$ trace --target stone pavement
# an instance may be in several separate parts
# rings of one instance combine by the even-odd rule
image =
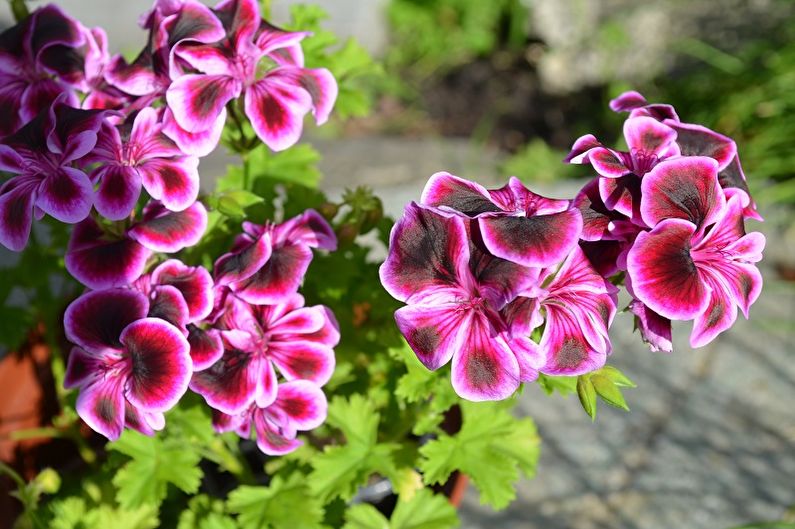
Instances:
[[[593,424],[582,410],[576,396],[547,396],[534,384],[524,394],[517,412],[535,418],[543,442],[537,478],[519,482],[516,502],[500,513],[479,505],[476,491],[470,487],[461,510],[464,529],[708,529],[722,529],[757,521],[779,518],[795,499],[795,284],[777,281],[771,269],[763,263],[766,285],[749,321],[742,320],[707,347],[692,351],[687,344],[689,325],[674,327],[674,354],[651,353],[632,332],[632,317],[619,313],[611,331],[614,349],[610,363],[624,371],[639,387],[624,393],[632,410],[629,414],[600,403],[597,419]],[[496,183],[498,156],[461,140],[365,138],[315,142],[324,155],[325,188],[335,194],[347,185],[370,184],[383,199],[388,214],[399,215],[405,202],[418,199],[425,180],[435,171],[446,170],[490,185]],[[771,256],[781,244],[773,213],[766,223],[751,228],[766,231]],[[579,183],[571,182],[533,188],[557,197],[573,196]]]

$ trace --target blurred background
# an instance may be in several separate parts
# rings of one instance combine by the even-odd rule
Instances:
[[[476,493],[468,495],[463,506],[463,527],[546,528],[721,528],[787,518],[795,501],[795,350],[795,288],[795,2],[780,0],[673,0],[654,2],[615,0],[315,0],[329,15],[322,25],[344,38],[353,37],[377,59],[373,64],[363,56],[358,79],[365,92],[346,100],[346,120],[308,131],[306,140],[322,154],[323,188],[334,195],[358,184],[370,185],[384,198],[386,212],[397,217],[408,200],[417,199],[425,181],[433,172],[445,170],[490,186],[516,175],[536,190],[557,197],[572,196],[589,175],[588,168],[560,163],[576,137],[590,132],[607,143],[620,140],[623,117],[608,110],[607,101],[627,89],[639,90],[651,101],[673,103],[683,121],[701,124],[735,138],[751,190],[767,222],[749,227],[766,233],[765,291],[752,311],[752,322],[740,322],[710,346],[693,352],[685,343],[689,328],[675,328],[675,354],[650,354],[634,334],[628,314],[617,317],[613,359],[640,387],[627,395],[631,414],[605,408],[592,425],[574,397],[552,399],[533,386],[525,392],[520,410],[536,419],[544,443],[537,479],[520,483],[517,501],[501,514],[479,507]],[[107,29],[112,51],[134,56],[143,44],[144,33],[134,22],[150,6],[149,0],[56,0],[85,25]],[[208,188],[230,159],[222,152],[201,163],[203,185]],[[0,416],[0,459],[14,457],[3,437],[12,427],[12,419]],[[271,1],[274,22],[287,21],[293,0]],[[11,26],[11,15],[3,2],[0,25]],[[2,252],[0,266],[10,266],[15,258]],[[14,373],[0,368],[0,386]],[[26,393],[23,404],[35,409],[37,401]]]

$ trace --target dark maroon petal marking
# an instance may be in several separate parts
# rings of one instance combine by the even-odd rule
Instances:
[[[213,329],[207,330],[202,329],[192,324],[187,325],[188,333],[188,342],[190,346],[190,353],[193,363],[193,367],[194,371],[199,371],[208,368],[220,359],[224,350],[222,341],[217,331]]]
[[[227,349],[219,360],[207,369],[194,373],[190,385],[191,390],[203,396],[210,406],[223,412],[234,415],[241,412],[254,402],[260,369],[258,365],[260,361],[250,353],[234,349]]]
[[[0,226],[0,244],[13,251],[21,251],[27,244],[32,226],[34,202],[36,198],[36,190],[39,184],[38,179],[15,177],[5,183],[0,190]]]
[[[196,244],[203,235],[207,225],[207,211],[200,202],[196,202],[186,209],[179,212],[172,212],[165,208],[162,204],[151,202],[145,207],[143,219],[138,223],[132,226],[128,232],[128,236],[153,251],[172,253]]]
[[[666,123],[677,132],[676,142],[679,146],[683,156],[704,156],[716,159],[719,171],[725,169],[737,154],[736,144],[729,138],[700,125],[672,122]]]
[[[207,317],[212,309],[213,303],[212,287],[213,287],[212,279],[206,269],[202,267],[189,267],[177,260],[171,259],[158,266],[151,275],[154,283],[162,285],[169,285],[178,289],[187,303],[189,318],[191,322],[198,321]]]
[[[122,384],[124,380],[115,376],[98,378],[96,382],[82,388],[78,396],[75,408],[78,414],[90,427],[110,440],[115,440],[119,438],[124,427],[124,401]]]
[[[492,212],[500,212],[501,210],[491,199],[487,190],[478,184],[463,179],[448,173],[441,172],[431,176],[423,191],[421,201],[422,205],[435,207],[444,206],[448,207],[467,216],[476,216],[483,213]]]
[[[248,278],[238,282],[232,283],[231,287],[239,297],[253,304],[273,304],[282,302],[297,291],[312,259],[312,252],[308,247],[300,245],[289,245],[273,249],[270,257],[261,268]]]
[[[100,353],[108,349],[118,349],[122,347],[120,336],[125,327],[137,320],[145,317],[149,309],[149,302],[143,295],[135,290],[118,288],[106,290],[89,291],[78,298],[69,305],[64,315],[64,326],[67,339],[92,353]]]
[[[148,316],[152,318],[159,318],[173,325],[179,329],[184,329],[189,319],[187,304],[179,290],[172,286],[168,285],[156,285],[153,289]]]
[[[314,107],[311,96],[306,90],[286,81],[278,75],[274,74],[264,78],[246,89],[244,101],[245,105],[245,113],[250,120],[255,132],[266,145],[275,151],[281,151],[295,144],[301,136],[304,116]]]
[[[272,253],[271,236],[269,232],[265,232],[264,234],[237,251],[222,255],[214,264],[214,275],[217,285],[227,285],[231,283],[244,280],[250,277],[270,259]]]

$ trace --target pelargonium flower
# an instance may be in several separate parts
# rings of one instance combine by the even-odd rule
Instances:
[[[541,273],[537,282],[505,307],[502,312],[514,339],[525,340],[541,323],[545,323],[538,347],[544,356],[545,362],[538,370],[544,374],[572,376],[583,374],[599,369],[604,365],[611,348],[608,332],[616,311],[618,289],[602,277],[590,264],[583,251],[576,247],[558,269],[548,268]],[[526,347],[534,346],[526,340]]]
[[[215,280],[220,285],[228,285],[239,298],[253,304],[270,304],[283,302],[291,297],[298,289],[312,259],[311,247],[332,251],[336,249],[336,237],[330,225],[319,213],[311,209],[278,225],[271,224],[259,225],[248,222],[243,222],[243,233],[236,238],[232,251],[219,257],[215,264]]]
[[[79,281],[90,288],[97,289],[128,285],[140,277],[152,252],[172,253],[197,243],[203,235],[207,225],[207,211],[201,203],[197,202],[181,212],[171,212],[158,202],[151,202],[144,207],[142,218],[128,228],[120,230],[114,226],[104,228],[90,217],[76,225],[72,233],[65,258],[66,269]]]
[[[214,410],[213,415],[213,424],[216,431],[220,433],[234,431],[246,440],[250,437],[252,423],[256,434],[257,444],[261,451],[268,455],[283,455],[293,451],[304,443],[296,438],[297,432],[311,430],[321,425],[326,420],[328,404],[323,391],[314,383],[303,380],[295,380],[280,384],[274,401],[268,405],[263,407],[253,404],[239,414],[230,415]]]
[[[75,223],[87,218],[94,201],[94,191],[88,176],[74,165],[86,156],[94,147],[105,112],[96,110],[81,110],[70,107],[65,102],[66,98],[62,95],[32,120],[14,134],[3,139],[0,145],[0,170],[16,174],[0,187],[0,243],[12,250],[18,251],[24,248],[29,238],[34,212],[39,219],[46,213],[62,222]]]
[[[176,259],[169,259],[156,267],[151,273],[143,275],[133,283],[133,287],[146,296],[150,301],[148,316],[161,318],[175,326],[187,337],[194,370],[201,370],[215,363],[223,353],[223,345],[217,330],[202,328],[201,322],[210,315],[214,305],[213,288],[213,281],[208,271],[200,266],[189,266]]]
[[[672,171],[666,170],[648,176],[644,183],[641,211],[645,222],[653,227],[652,231],[640,233],[628,255],[628,268],[632,292],[644,305],[662,317],[677,320],[695,320],[689,343],[694,347],[705,345],[734,323],[738,306],[747,318],[749,308],[761,292],[762,278],[755,265],[761,258],[765,240],[763,234],[756,232],[746,234],[743,223],[743,211],[751,201],[742,190],[727,190],[728,201],[719,185],[716,162],[710,158],[692,157],[678,161]]]
[[[571,207],[570,201],[545,198],[530,191],[516,178],[512,177],[507,185],[497,190],[486,190],[483,186],[441,171],[430,178],[422,194],[421,204],[429,206],[447,208],[467,217],[476,219],[483,242],[490,253],[496,256],[525,266],[542,267],[561,262],[577,243],[582,226],[582,219],[577,209]]]
[[[215,44],[201,44],[184,41],[175,46],[174,55],[183,60],[200,73],[190,73],[177,77],[166,91],[166,100],[177,124],[188,132],[196,133],[210,129],[222,113],[226,103],[243,95],[245,112],[259,138],[273,150],[280,151],[296,143],[301,135],[303,118],[310,110],[314,111],[316,122],[321,125],[328,117],[337,95],[336,81],[327,69],[309,69],[282,61],[272,69],[263,73],[260,59],[271,56],[280,49],[293,46],[307,34],[263,29],[257,0],[224,0],[215,7],[215,13],[222,22],[228,37]]]
[[[92,181],[99,182],[96,204],[97,211],[108,219],[119,220],[127,217],[136,205],[142,185],[152,198],[159,201],[169,210],[182,211],[195,202],[199,189],[198,158],[190,156],[185,156],[173,141],[163,134],[158,112],[154,108],[148,107],[137,113],[131,126],[124,126],[121,130],[107,123],[102,129],[96,146],[89,159],[100,164],[91,174]]]
[[[191,362],[187,340],[179,330],[161,319],[146,317],[149,306],[146,297],[136,291],[123,289],[87,292],[72,303],[65,313],[64,323],[67,338],[76,345],[70,353],[64,383],[67,388],[80,388],[75,411],[93,429],[111,440],[118,439],[126,425],[148,435],[164,426],[163,412],[174,406],[187,389],[191,371]]]
[[[71,51],[84,43],[84,36],[80,24],[66,14],[56,5],[50,4],[36,10],[24,20],[0,34],[0,137],[13,133],[48,107],[63,93],[66,102],[73,106],[78,106],[79,102],[69,83],[82,76],[81,64],[68,60]]]
[[[395,312],[398,327],[419,359],[428,369],[435,370],[452,361],[452,383],[457,395],[470,400],[497,400],[510,396],[522,382],[536,379],[538,367],[544,363],[536,350],[512,351],[507,342],[506,329],[498,311],[521,290],[529,286],[538,276],[534,271],[511,262],[491,256],[470,243],[465,218],[457,213],[410,203],[392,230],[388,257],[380,269],[381,283],[393,297],[409,304]]]
[[[219,329],[225,350],[221,358],[208,368],[195,373],[189,387],[204,397],[211,407],[231,415],[239,414],[255,403],[262,408],[272,404],[276,398],[278,385],[275,366],[286,380],[308,380],[318,385],[324,385],[331,376],[335,363],[333,348],[339,341],[338,326],[331,312],[323,306],[304,307],[304,298],[297,293],[286,301],[275,305],[251,305],[233,296],[226,297],[224,312],[217,317],[215,326]]]

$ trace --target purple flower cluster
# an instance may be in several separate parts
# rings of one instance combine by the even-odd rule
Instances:
[[[435,371],[452,360],[452,385],[459,395],[470,400],[493,400],[509,397],[522,382],[532,381],[541,373],[556,375],[578,375],[603,367],[611,345],[606,335],[616,310],[616,288],[595,271],[577,245],[583,220],[570,201],[549,199],[533,193],[514,178],[503,188],[492,190],[443,172],[433,176],[423,192],[421,204],[411,203],[391,232],[389,256],[381,269],[381,281],[393,297],[408,304],[395,313],[396,323],[422,364]],[[538,344],[529,336],[543,325]]]
[[[199,189],[198,157],[207,155],[218,145],[229,108],[236,113],[235,99],[242,95],[241,107],[261,140],[274,150],[285,149],[299,140],[305,115],[312,112],[318,125],[326,121],[337,96],[337,84],[327,69],[304,69],[300,42],[308,33],[283,31],[262,20],[257,0],[223,0],[212,9],[195,0],[157,0],[141,22],[149,34],[146,46],[130,65],[121,56],[109,57],[104,30],[97,28],[88,29],[53,5],[44,6],[0,36],[0,169],[14,175],[0,185],[0,244],[17,252],[27,245],[33,221],[47,214],[64,223],[78,223],[67,260],[69,272],[93,289],[124,285],[139,275],[150,252],[173,252],[197,242],[206,226],[206,211],[196,201]],[[150,199],[139,219],[134,216],[143,189]],[[112,258],[100,268],[96,265],[99,254]]]
[[[766,238],[759,232],[745,232],[744,219],[761,219],[750,196],[734,141],[703,126],[681,122],[672,106],[663,104],[649,104],[638,92],[626,92],[609,103],[614,111],[630,113],[624,124],[624,134],[629,151],[623,152],[604,146],[591,135],[583,136],[576,141],[567,159],[570,163],[590,163],[598,175],[584,187],[575,200],[584,220],[581,246],[597,269],[606,276],[622,272],[626,274],[626,287],[633,299],[629,307],[643,338],[653,350],[671,351],[671,320],[694,321],[689,343],[694,347],[706,345],[735,322],[739,308],[747,319],[749,309],[761,293],[762,277],[755,263],[761,260]]]
[[[443,172],[431,176],[419,204],[411,203],[392,231],[388,258],[381,269],[381,281],[392,296],[408,304],[394,314],[399,328],[421,362],[432,371],[452,361],[452,384],[458,395],[471,400],[491,400],[509,397],[522,382],[534,380],[541,373],[549,375],[580,375],[601,368],[611,350],[608,331],[616,311],[618,285],[623,280],[632,299],[629,306],[643,338],[653,350],[671,351],[671,320],[694,320],[690,341],[693,347],[704,346],[734,323],[739,308],[745,316],[762,289],[762,279],[757,267],[765,242],[762,233],[745,233],[745,218],[761,219],[750,197],[734,141],[699,125],[682,123],[670,105],[648,104],[640,94],[629,91],[611,102],[611,109],[630,113],[623,126],[628,151],[610,149],[590,134],[577,140],[565,162],[590,164],[598,175],[585,185],[573,201],[547,199],[528,190],[514,177],[501,189],[492,190]]]
[[[261,226],[248,223],[231,252],[217,259],[215,278],[203,267],[192,267],[172,258],[124,286],[86,292],[69,306],[64,320],[68,339],[76,345],[69,356],[65,386],[80,388],[76,412],[94,429],[110,439],[118,438],[125,426],[148,434],[165,426],[163,412],[174,406],[188,388],[203,396],[214,411],[214,423],[218,431],[234,430],[247,438],[253,423],[259,447],[267,454],[280,455],[298,447],[297,431],[312,429],[325,420],[327,404],[321,387],[330,379],[335,363],[333,349],[341,338],[332,312],[324,306],[307,306],[297,290],[312,258],[311,248],[336,249],[336,239],[330,225],[312,209],[281,224]],[[237,280],[229,282],[233,268]]]

